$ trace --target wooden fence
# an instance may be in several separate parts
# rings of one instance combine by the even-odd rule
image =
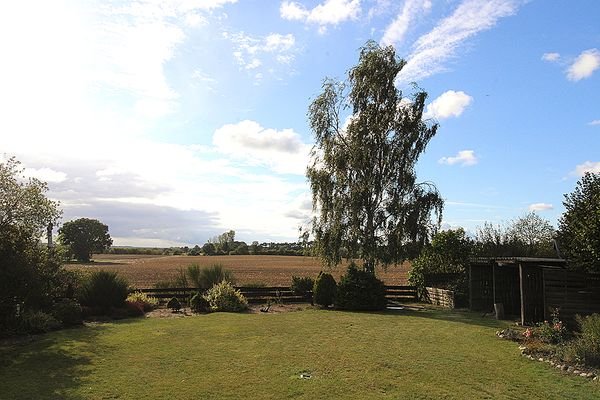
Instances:
[[[287,303],[301,303],[310,302],[312,294],[306,297],[295,293],[288,287],[236,287],[246,298],[250,304],[261,304],[269,301]],[[176,297],[179,301],[187,302],[191,296],[198,292],[199,288],[147,288],[143,289],[134,289],[136,290],[156,298],[165,303],[169,298]],[[386,286],[386,298],[389,303],[413,301],[417,301],[417,291],[415,287],[411,286]]]
[[[545,319],[550,320],[550,309],[559,308],[561,318],[565,320],[573,320],[575,315],[586,315],[594,313],[600,313],[600,274],[588,274],[580,272],[564,270],[555,270],[545,269],[543,272],[544,282]]]
[[[455,293],[452,291],[438,288],[430,287],[426,287],[423,296],[423,301],[427,302],[431,304],[438,305],[451,309],[455,309]]]

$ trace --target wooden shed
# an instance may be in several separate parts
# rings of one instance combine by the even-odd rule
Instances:
[[[496,304],[501,304],[507,315],[519,316],[522,324],[544,321],[550,319],[551,309],[559,308],[562,320],[572,320],[576,314],[585,315],[593,313],[600,313],[600,274],[589,274],[567,270],[566,260],[545,258],[502,257],[500,258],[478,258],[471,260],[469,268],[469,306],[471,310],[491,312]]]

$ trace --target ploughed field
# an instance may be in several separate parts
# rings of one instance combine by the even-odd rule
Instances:
[[[291,276],[306,276],[315,277],[324,268],[319,259],[313,257],[261,255],[225,256],[162,256],[101,254],[93,256],[93,262],[88,264],[67,264],[66,269],[87,271],[102,270],[115,271],[128,280],[131,285],[138,288],[148,288],[153,287],[155,283],[172,281],[178,275],[179,271],[192,264],[207,266],[219,264],[233,272],[237,285],[242,286],[250,284],[263,284],[267,286],[290,286]],[[388,285],[403,285],[407,283],[409,263],[405,263],[401,265],[388,267],[386,271],[378,270],[376,275]],[[345,271],[345,266],[341,265],[330,271],[337,280]]]

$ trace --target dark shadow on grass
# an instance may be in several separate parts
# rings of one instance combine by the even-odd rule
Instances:
[[[72,393],[82,386],[84,378],[92,372],[91,359],[87,354],[94,354],[97,350],[97,339],[105,328],[100,324],[92,326],[85,326],[22,338],[15,338],[4,341],[0,345],[0,381],[1,385],[0,398],[13,399],[55,399],[78,400],[87,398],[86,397]]]

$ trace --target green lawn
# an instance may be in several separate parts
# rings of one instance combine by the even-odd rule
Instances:
[[[429,310],[393,312],[378,314],[307,310],[278,314],[230,314],[222,313],[174,319],[137,319],[61,331],[37,337],[32,341],[2,346],[0,350],[0,399],[304,399],[400,399],[452,398],[463,399],[600,399],[600,385],[580,377],[568,376],[543,363],[533,362],[520,356],[516,344],[497,339],[494,333],[501,325],[473,314]],[[311,373],[312,379],[299,379],[301,372]]]

